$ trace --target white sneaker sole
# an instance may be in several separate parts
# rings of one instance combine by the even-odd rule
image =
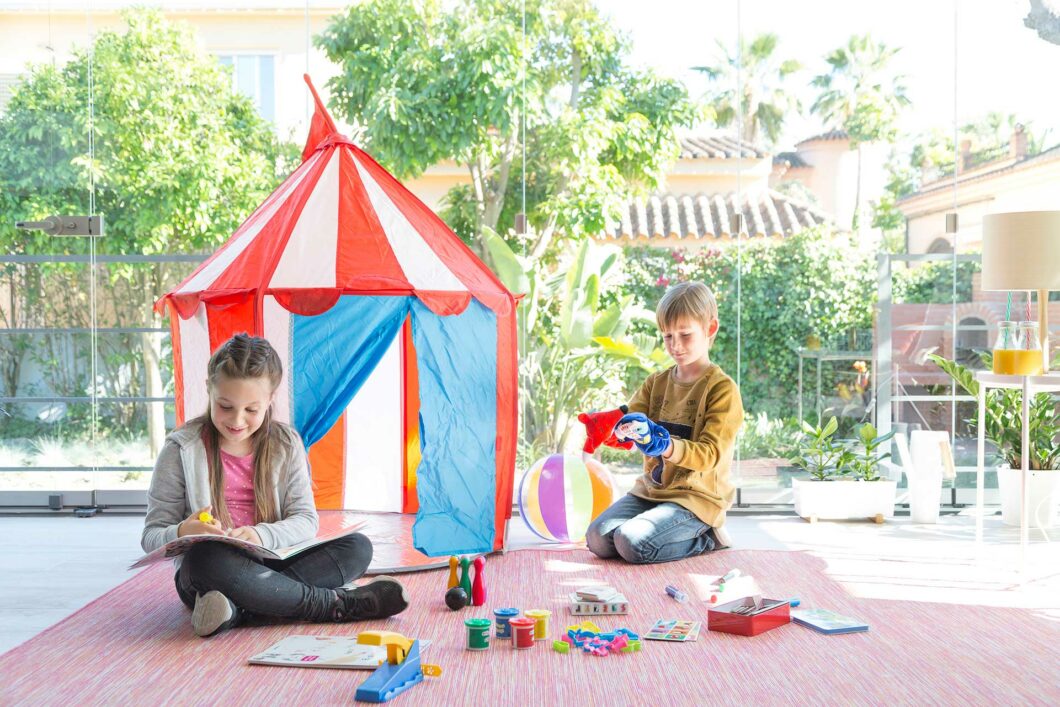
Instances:
[[[225,595],[218,591],[211,591],[203,595],[198,595],[192,615],[192,624],[194,632],[201,637],[206,637],[215,633],[221,626],[232,618],[234,613],[231,604]]]

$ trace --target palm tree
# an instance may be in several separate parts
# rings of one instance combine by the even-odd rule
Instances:
[[[776,35],[767,33],[756,36],[749,45],[741,37],[738,51],[733,55],[719,40],[720,60],[714,66],[697,66],[691,68],[708,76],[712,85],[711,100],[716,109],[718,126],[725,127],[736,118],[737,108],[736,97],[738,84],[741,95],[740,104],[743,121],[740,138],[753,144],[762,132],[770,144],[775,143],[781,132],[785,118],[792,111],[801,113],[801,104],[795,96],[785,90],[783,85],[786,78],[803,67],[795,59],[779,60],[773,56],[778,40]]]
[[[893,72],[889,64],[899,50],[875,41],[868,34],[851,36],[846,45],[831,52],[824,58],[830,67],[829,72],[815,77],[811,84],[821,90],[811,108],[812,112],[820,115],[828,127],[844,129],[858,150],[858,160],[854,227],[858,225],[861,205],[862,143],[894,138],[896,131],[895,124],[900,110],[909,104],[903,77]]]

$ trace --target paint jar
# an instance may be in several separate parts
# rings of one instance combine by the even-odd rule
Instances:
[[[471,619],[466,619],[464,623],[467,628],[467,639],[466,650],[477,651],[487,650],[490,645],[490,630],[491,620],[484,618],[473,618]]]
[[[512,635],[510,624],[510,620],[518,616],[520,609],[510,607],[500,608],[494,610],[495,622],[495,637],[498,639],[510,639]]]
[[[525,649],[532,648],[534,644],[534,636],[535,620],[530,618],[521,617],[519,618],[510,619],[509,623],[512,631],[512,644],[515,649]]]
[[[526,617],[534,620],[535,624],[534,633],[534,640],[545,640],[548,636],[548,621],[552,611],[541,609],[532,609],[525,612]]]

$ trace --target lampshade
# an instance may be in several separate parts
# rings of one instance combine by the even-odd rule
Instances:
[[[1060,290],[1060,211],[1027,211],[985,215],[983,222],[982,247],[982,290]]]

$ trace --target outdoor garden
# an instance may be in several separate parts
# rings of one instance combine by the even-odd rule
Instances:
[[[519,309],[520,469],[547,452],[581,448],[580,412],[624,404],[647,373],[669,366],[654,322],[654,307],[669,284],[703,280],[717,295],[721,326],[711,357],[740,384],[746,413],[736,474],[741,485],[778,485],[780,471],[805,453],[806,423],[818,431],[834,415],[836,438],[855,440],[874,418],[873,358],[827,362],[822,400],[803,390],[803,419],[799,419],[799,349],[875,350],[879,254],[903,252],[905,223],[895,203],[933,176],[954,169],[955,135],[945,127],[915,136],[898,132],[902,112],[916,110],[891,62],[900,49],[861,33],[822,57],[790,57],[776,34],[745,37],[741,46],[704,44],[701,71],[711,88],[703,93],[631,63],[629,41],[589,0],[527,0],[525,21],[518,4],[500,0],[470,0],[441,4],[378,0],[349,7],[311,40],[340,71],[327,85],[332,113],[352,128],[351,137],[399,179],[412,179],[442,161],[464,167],[470,181],[449,191],[441,216],[514,292],[524,295]],[[225,67],[199,47],[190,28],[150,10],[131,10],[121,31],[102,31],[67,63],[28,66],[0,119],[0,240],[7,255],[0,270],[0,464],[0,489],[75,487],[146,488],[153,458],[174,422],[168,324],[153,311],[153,302],[217,248],[298,163],[301,135],[278,136],[246,97],[233,90]],[[659,192],[678,154],[678,135],[719,131],[776,152],[786,119],[814,115],[827,130],[845,130],[855,151],[868,144],[890,145],[887,193],[871,203],[857,197],[853,223],[826,222],[781,239],[740,236],[681,247],[621,246],[599,237],[631,198]],[[895,302],[948,304],[969,300],[977,264],[944,261],[895,270],[892,297]],[[55,238],[14,228],[13,222],[55,213],[103,213],[107,236],[97,241]],[[959,128],[959,136],[985,148],[1004,141],[1017,117],[994,112]],[[605,450],[601,459],[615,471],[636,471],[635,455]],[[1045,149],[1047,138],[1028,127],[1032,151]],[[813,195],[782,184],[793,197],[812,201]],[[958,388],[947,381],[935,390],[942,395]],[[950,429],[948,411],[936,419]]]

